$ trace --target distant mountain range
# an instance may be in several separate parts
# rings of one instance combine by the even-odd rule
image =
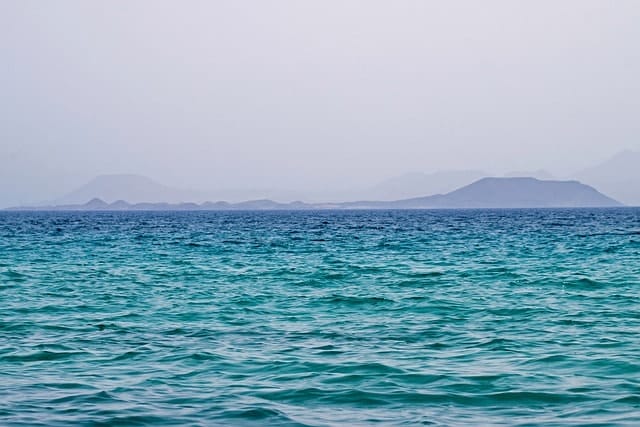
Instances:
[[[133,174],[101,175],[67,194],[52,201],[43,204],[48,205],[64,205],[81,204],[96,197],[110,204],[121,199],[132,203],[145,203],[149,202],[160,203],[204,202],[208,200],[225,200],[238,201],[269,198],[285,200],[306,199],[310,196],[313,200],[337,199],[342,201],[349,200],[372,200],[389,201],[435,194],[445,194],[490,174],[480,171],[463,171],[441,171],[429,174],[415,172],[391,178],[369,188],[316,194],[305,194],[293,191],[278,191],[271,189],[199,191],[175,188],[163,185],[147,177]]]
[[[171,187],[161,184],[148,177],[134,174],[113,174],[98,176],[85,184],[65,195],[40,205],[66,205],[83,204],[88,200],[96,198],[111,203],[124,199],[130,203],[167,203],[176,204],[186,202],[196,202],[200,203],[210,200],[222,199],[239,201],[263,197],[291,199],[301,198],[301,193],[261,188],[247,189],[231,189],[212,191],[201,191]]]
[[[321,201],[330,200],[332,206],[353,203],[401,202],[405,200],[422,199],[428,195],[447,195],[461,188],[491,175],[481,170],[445,170],[432,173],[414,172],[390,178],[373,186],[356,189],[346,187],[342,190],[329,189],[283,190],[265,188],[223,189],[200,191],[176,188],[164,185],[144,176],[131,174],[111,175],[101,175],[63,196],[34,206],[72,206],[86,204],[87,200],[99,199],[110,205],[114,208],[127,208],[124,203],[131,205],[149,206],[159,204],[203,203],[209,200],[226,200],[232,206],[247,200],[278,200],[288,202],[294,200],[304,200],[308,206],[327,205]],[[515,171],[504,174],[508,178],[530,177],[545,181],[560,180],[575,180],[594,187],[611,197],[627,205],[640,206],[640,152],[626,150],[601,163],[573,174],[559,178],[545,170]],[[355,199],[375,202],[352,202]]]
[[[96,211],[105,210],[277,210],[288,209],[292,210],[313,209],[447,209],[470,208],[539,208],[562,207],[610,207],[623,206],[619,202],[599,192],[594,188],[576,181],[546,181],[525,177],[516,178],[483,178],[471,184],[445,194],[390,201],[366,201],[331,203],[306,203],[302,202],[280,203],[268,199],[248,201],[239,203],[216,202],[192,203],[131,203],[121,200],[108,203],[97,197],[84,204],[59,205],[35,208],[11,208],[15,210],[90,210]]]
[[[640,206],[640,151],[625,150],[598,164],[574,173],[560,177],[542,169],[530,171],[514,171],[506,173],[504,177],[530,177],[542,180],[575,180],[593,187],[615,199],[629,206]],[[444,171],[431,174],[415,173],[407,174],[384,181],[363,194],[371,200],[396,200],[402,198],[413,198],[428,194],[443,194],[491,175],[482,171]]]
[[[636,206],[640,206],[640,152],[628,150],[619,153],[605,161],[599,164],[581,171],[573,175],[573,178],[592,185],[612,197],[628,205]]]
[[[342,207],[355,208],[392,208],[409,209],[432,208],[436,209],[449,208],[534,208],[557,207],[607,207],[622,206],[621,203],[599,192],[594,188],[576,181],[546,181],[528,177],[506,178],[489,177],[481,179],[473,183],[443,195],[437,195],[387,202],[365,202],[343,203]]]
[[[414,172],[390,178],[368,189],[362,190],[355,195],[359,198],[364,198],[370,200],[392,201],[401,199],[418,197],[426,195],[443,194],[450,192],[456,189],[490,175],[484,171],[472,170],[450,170],[431,173]]]
[[[131,174],[120,174],[116,175],[101,175],[75,190],[53,201],[53,205],[67,205],[84,203],[88,200],[96,198],[109,202],[125,199],[132,203],[147,202],[154,202],[177,203],[188,201],[201,201],[206,200],[205,194],[197,191],[179,189],[166,186],[144,176]]]

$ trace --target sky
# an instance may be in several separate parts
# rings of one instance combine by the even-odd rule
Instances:
[[[495,174],[544,168],[562,177],[627,149],[640,149],[640,2],[633,0],[431,1],[323,0],[111,1],[107,2],[0,0],[0,207],[58,197],[100,174],[131,173],[146,175],[168,185],[197,189],[262,188],[338,190],[366,186],[399,174],[454,169],[481,169]]]

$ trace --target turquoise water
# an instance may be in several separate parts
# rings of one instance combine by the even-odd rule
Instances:
[[[418,425],[468,426],[477,425],[640,425],[640,209],[602,210],[408,211],[354,212],[0,213],[0,425]]]

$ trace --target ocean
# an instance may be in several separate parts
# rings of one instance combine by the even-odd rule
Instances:
[[[331,426],[335,425],[532,426],[640,426],[640,208],[619,209],[400,211],[155,212],[0,212],[0,424],[19,426],[58,425]]]

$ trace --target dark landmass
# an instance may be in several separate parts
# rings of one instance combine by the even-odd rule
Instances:
[[[621,203],[599,192],[594,188],[576,181],[545,181],[526,178],[485,178],[446,194],[392,201],[366,201],[331,203],[309,203],[301,202],[281,203],[266,199],[249,201],[238,203],[219,202],[189,203],[129,203],[121,199],[109,204],[97,197],[84,204],[76,204],[35,207],[17,207],[10,210],[103,211],[152,211],[175,210],[305,210],[332,209],[454,209],[477,208],[542,208],[565,207],[611,207],[622,206]]]
[[[605,207],[622,206],[621,203],[599,192],[594,188],[576,181],[545,181],[527,177],[520,178],[484,178],[464,187],[446,194],[409,199],[392,202],[391,208],[413,209],[424,208],[440,209],[445,208],[530,208],[573,207]],[[357,202],[344,204],[354,208],[387,208],[387,202]]]

